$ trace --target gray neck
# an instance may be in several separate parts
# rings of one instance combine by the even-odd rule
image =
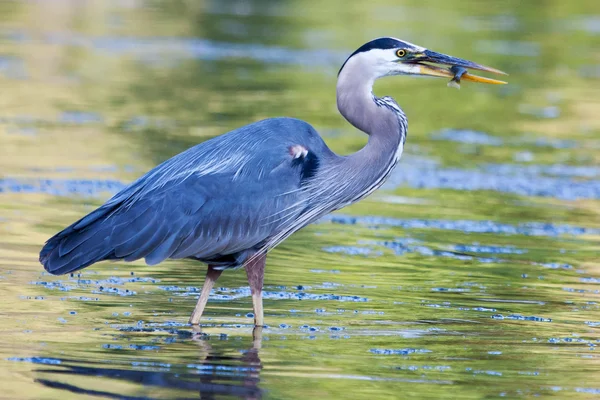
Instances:
[[[383,150],[383,153],[377,153],[380,157],[389,150],[390,155],[395,153],[397,148],[403,142],[406,131],[406,116],[394,100],[388,97],[381,99],[374,97],[372,90],[375,79],[360,71],[362,66],[348,63],[338,76],[337,91],[337,105],[340,112],[352,125],[369,135],[369,141],[365,149],[370,151]],[[373,146],[386,146],[385,148],[373,148]],[[387,147],[392,145],[392,149]]]
[[[340,170],[350,171],[356,189],[352,195],[350,201],[355,201],[369,194],[383,183],[399,159],[402,151],[407,128],[405,115],[395,102],[389,97],[378,99],[372,94],[372,87],[375,79],[360,71],[360,65],[347,64],[339,75],[337,86],[337,105],[340,112],[352,125],[369,135],[368,143],[358,152],[342,158]],[[360,196],[358,187],[365,194]]]

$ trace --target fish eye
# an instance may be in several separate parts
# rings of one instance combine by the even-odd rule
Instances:
[[[406,50],[404,49],[400,49],[396,51],[396,55],[400,58],[404,57],[406,54]]]

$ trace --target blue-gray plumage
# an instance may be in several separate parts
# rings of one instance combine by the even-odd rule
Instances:
[[[335,156],[310,125],[297,119],[277,118],[251,124],[195,146],[163,163],[123,190],[101,207],[50,240],[41,255],[53,273],[68,273],[85,267],[99,258],[133,260],[145,257],[147,264],[154,265],[168,258],[194,258],[208,262],[214,267],[221,269],[241,266],[253,251],[249,249],[262,247],[274,232],[280,232],[290,220],[296,219],[307,207],[310,199],[302,188],[311,177],[319,160],[326,163]],[[299,143],[310,149],[309,156],[294,159],[289,149]],[[284,217],[277,211],[289,209]]]
[[[380,38],[363,45],[346,60],[338,76],[337,101],[339,111],[351,124],[369,135],[368,144],[356,153],[346,156],[338,156],[330,150],[312,126],[305,122],[290,118],[272,118],[245,126],[197,145],[159,165],[121,191],[99,208],[49,239],[40,254],[40,262],[52,274],[70,273],[102,260],[120,260],[131,261],[144,258],[147,264],[154,265],[166,259],[190,258],[208,263],[208,270],[204,286],[190,322],[197,325],[212,287],[222,270],[245,266],[252,291],[256,325],[264,323],[261,298],[266,253],[296,231],[326,214],[362,199],[382,185],[400,158],[406,137],[407,127],[406,117],[396,102],[390,97],[377,98],[372,93],[373,82],[378,78],[390,75],[431,75],[453,78],[454,74],[447,69],[421,63],[427,62],[500,72],[471,62],[440,54],[394,38]],[[500,82],[463,73],[462,79],[491,83]]]

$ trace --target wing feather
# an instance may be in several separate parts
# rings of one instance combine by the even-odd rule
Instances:
[[[316,148],[323,154],[329,150],[310,126],[297,120],[275,119],[254,124],[206,142],[176,156],[155,168],[116,195],[104,205],[56,235],[47,242],[40,254],[40,260],[50,273],[67,273],[87,266],[103,259],[123,259],[129,262],[144,257],[149,265],[157,264],[167,258],[196,258],[202,260],[213,260],[247,251],[283,231],[288,231],[311,199],[301,184],[307,177],[301,160],[289,153],[290,146],[304,140],[303,146],[312,151]],[[309,165],[318,166],[318,157],[310,152],[313,162]]]

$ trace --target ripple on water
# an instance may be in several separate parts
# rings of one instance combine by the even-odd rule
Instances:
[[[548,338],[547,342],[553,344],[558,344],[562,343],[571,344],[582,344],[587,345],[589,350],[594,350],[597,345],[593,341],[595,340],[590,340],[579,337],[566,337],[562,338],[558,337],[552,337]]]
[[[449,189],[463,191],[479,191],[484,190],[508,193],[526,196],[535,196],[556,198],[564,200],[591,199],[600,199],[600,182],[592,180],[579,180],[566,177],[551,177],[540,175],[507,175],[476,170],[470,170],[454,168],[443,168],[427,166],[406,166],[395,169],[385,187],[392,188],[406,186],[421,189]]]
[[[386,349],[374,348],[369,350],[371,353],[381,355],[406,355],[418,353],[430,353],[433,351],[426,349],[411,348],[395,349]]]
[[[583,283],[589,283],[596,284],[600,284],[600,278],[590,277],[583,277],[579,280]]]
[[[481,245],[477,243],[474,243],[470,245],[459,244],[451,246],[454,251],[465,252],[485,253],[502,254],[526,254],[528,250],[515,248],[514,246],[491,246]]]
[[[503,375],[502,372],[490,370],[476,370],[472,372],[474,373],[472,374],[483,374],[493,376],[501,376]]]
[[[138,361],[133,361],[132,360],[131,365],[135,367],[143,367],[156,368],[159,370],[168,370],[171,368],[171,364],[167,363],[158,362]]]
[[[329,222],[337,224],[348,224],[352,225],[357,224],[373,227],[385,226],[394,227],[401,227],[407,229],[427,229],[450,230],[461,231],[471,233],[489,233],[513,235],[519,234],[533,236],[544,236],[553,237],[563,235],[570,235],[574,236],[583,235],[596,235],[600,234],[600,229],[573,226],[571,225],[536,222],[527,222],[516,225],[505,224],[492,221],[452,220],[397,219],[388,217],[374,216],[353,216],[341,214],[336,214],[323,217],[319,222]]]
[[[427,246],[421,244],[415,245],[422,242],[411,238],[401,238],[390,241],[372,242],[376,245],[380,245],[392,249],[396,255],[403,255],[407,253],[417,253],[426,256],[434,256],[447,257],[465,261],[472,260],[476,260],[482,263],[490,263],[503,261],[495,258],[483,257],[476,257],[471,255],[459,253],[462,251],[470,251],[469,248],[474,252],[484,252],[506,254],[515,252],[520,250],[508,247],[495,246],[461,245],[452,246],[458,250],[449,251],[433,249]],[[526,251],[522,250],[523,254]]]
[[[579,75],[582,77],[587,78],[591,78],[600,79],[600,65],[586,65],[579,68]]]
[[[124,130],[131,131],[147,129],[171,129],[175,127],[177,123],[173,120],[159,117],[140,115],[138,116],[134,116],[123,122],[122,126]]]
[[[311,269],[310,272],[313,273],[327,273],[338,274],[342,272],[339,270],[329,270],[315,269]],[[301,290],[300,288],[299,290]]]
[[[589,394],[600,395],[600,388],[583,388],[579,387],[574,389],[576,390],[574,391],[581,393],[585,393]]]
[[[365,256],[373,254],[377,255],[381,255],[381,253],[377,252],[372,249],[367,247],[349,246],[330,246],[328,247],[324,247],[322,250],[326,252],[333,253],[341,253],[354,256],[357,255],[361,255]]]
[[[63,362],[59,359],[43,357],[10,357],[5,360],[9,361],[24,362],[38,364],[42,364],[57,365],[62,363]]]
[[[9,178],[0,179],[0,193],[4,192],[11,193],[41,193],[59,196],[71,196],[75,195],[87,197],[99,197],[105,193],[113,194],[123,189],[126,185],[119,181],[113,180],[70,179],[42,179],[20,180]]]
[[[567,27],[577,31],[583,31],[587,32],[591,34],[600,34],[600,16],[592,14],[593,15],[587,15],[583,14],[581,15],[573,16],[569,18],[565,24]]]
[[[532,180],[533,179],[538,176],[544,175],[570,177],[594,178],[595,177],[600,176],[600,167],[596,166],[578,166],[557,164],[551,165],[535,165],[529,164],[525,165],[511,164],[486,164],[484,167],[486,171],[498,173],[505,175],[531,175]]]
[[[492,136],[486,133],[472,130],[462,129],[453,129],[447,128],[434,133],[430,136],[435,140],[441,140],[452,141],[461,143],[478,144],[482,145],[501,146],[504,141],[500,138]]]
[[[0,74],[4,75],[6,78],[13,79],[27,79],[29,75],[25,61],[22,59],[14,56],[0,55]]]
[[[476,131],[465,129],[457,129],[448,128],[432,133],[431,138],[435,140],[440,140],[468,144],[494,146],[523,146],[548,147],[556,149],[567,149],[580,147],[582,144],[576,140],[539,137],[526,137],[512,139],[508,142],[499,137],[493,136],[484,132]],[[514,168],[516,171],[521,169],[528,171],[538,169],[543,170],[544,168],[557,169],[565,166],[565,169],[574,168],[596,168],[592,166],[580,166],[582,167],[564,165],[552,166],[538,165],[540,166],[505,164],[500,164],[508,168]],[[558,174],[550,173],[550,175],[564,175]]]
[[[532,321],[537,322],[552,322],[552,320],[553,319],[536,316],[525,316],[518,314],[512,314],[505,316],[502,314],[495,314],[491,316],[492,319],[507,320]]]
[[[575,268],[573,266],[569,264],[553,263],[534,263],[537,265],[543,266],[543,267],[551,269],[560,269],[571,270]]]
[[[98,124],[104,122],[104,118],[98,113],[94,112],[73,110],[71,111],[63,111],[59,118],[59,123],[80,125],[93,124]]]
[[[291,292],[286,290],[274,291],[265,290],[263,293],[263,299],[280,300],[324,300],[346,302],[368,302],[369,298],[358,296],[337,295],[332,293],[328,294],[318,294],[308,293],[304,291],[297,291]],[[212,291],[210,296],[211,300],[222,300],[226,301],[231,300],[249,297],[252,295],[249,287],[231,288],[227,288],[221,287]],[[186,287],[186,288],[174,286],[158,286],[159,289],[174,292],[180,296],[195,296],[199,293],[199,289],[194,287]],[[321,288],[330,288],[337,285],[330,285],[324,284]]]
[[[554,119],[560,117],[560,109],[556,106],[537,106],[529,104],[520,104],[518,107],[518,111],[522,114],[544,119]]]
[[[450,366],[443,365],[437,366],[432,366],[426,365],[420,366],[414,365],[411,365],[407,366],[398,366],[393,368],[399,370],[417,371],[421,369],[421,370],[430,371],[436,371],[441,372],[448,371],[452,369]]]
[[[137,283],[141,282],[146,283],[156,283],[161,281],[159,279],[144,277],[133,277],[129,278],[111,277],[104,279],[97,280],[89,279],[80,279],[79,275],[76,277],[72,277],[67,280],[45,281],[34,281],[29,283],[33,285],[43,286],[48,289],[63,291],[69,291],[84,288],[93,287],[92,293],[99,294],[111,294],[121,296],[133,296],[138,293],[133,290],[120,288],[115,286],[122,286],[129,283]],[[70,296],[69,299],[87,301],[97,301],[99,298],[93,298]]]
[[[13,124],[18,126],[23,129],[34,129],[41,126],[47,127],[58,124],[67,125],[79,125],[100,124],[104,124],[104,117],[100,114],[96,112],[79,110],[68,110],[61,113],[55,118],[42,118],[29,115],[21,115],[4,117],[0,117],[0,123]]]
[[[454,292],[459,293],[464,292],[468,292],[471,290],[468,288],[452,288],[438,287],[434,287],[436,288],[432,288],[431,291],[440,292]]]

